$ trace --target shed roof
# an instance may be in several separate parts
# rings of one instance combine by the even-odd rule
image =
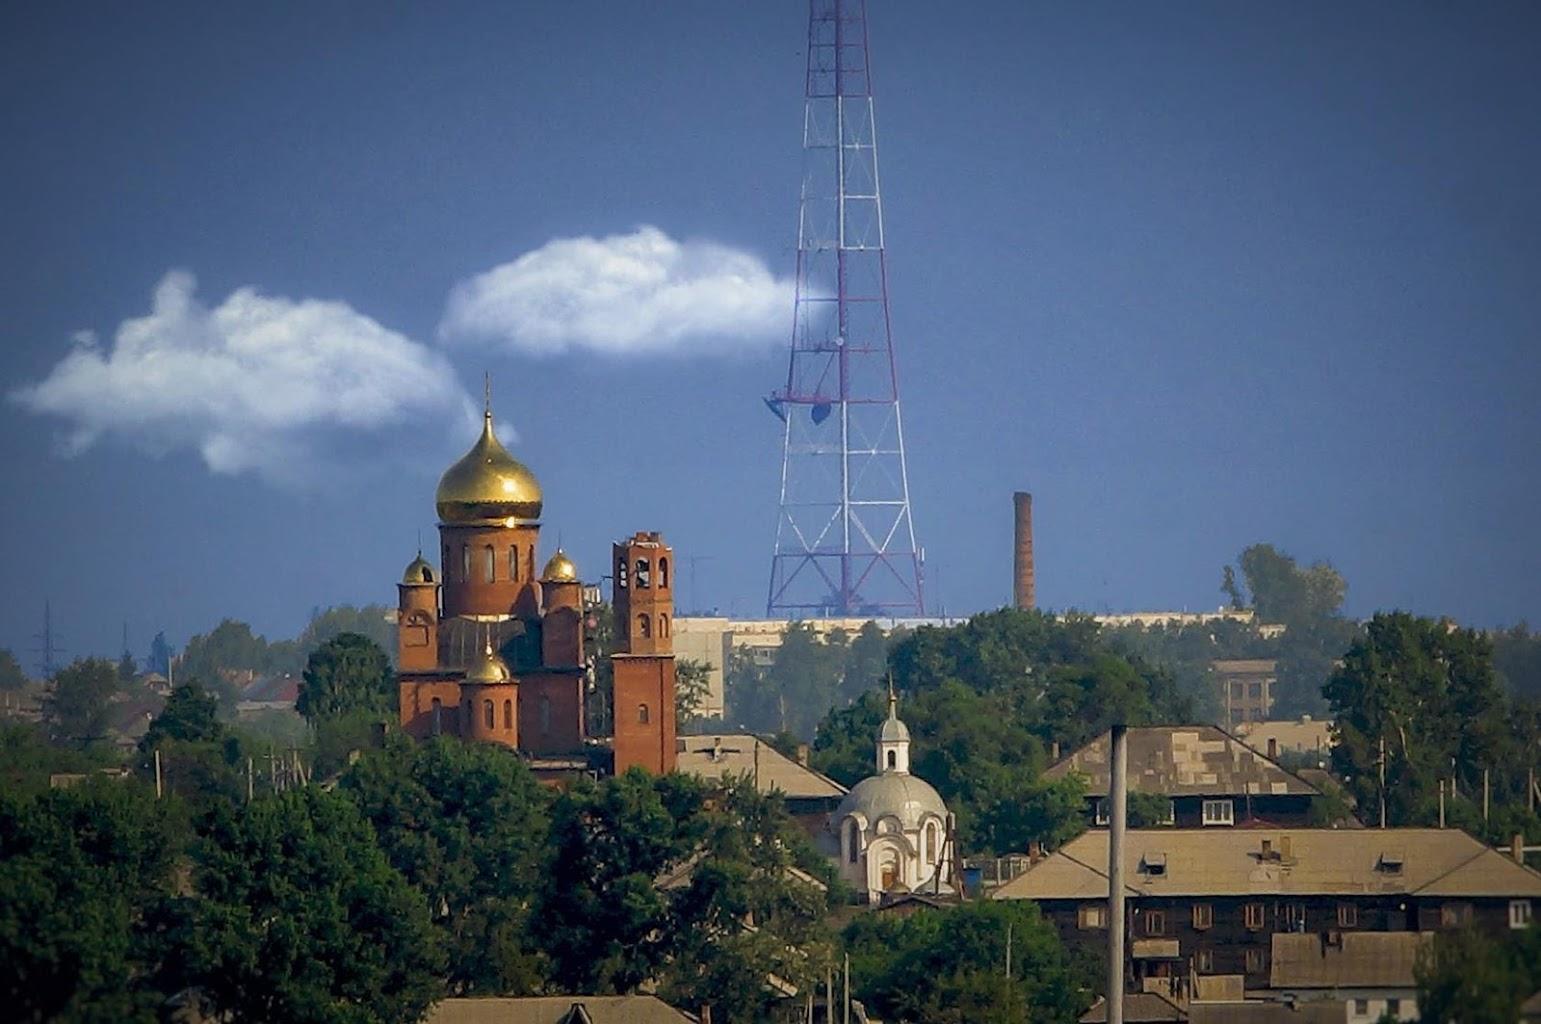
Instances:
[[[680,737],[683,748],[677,755],[677,770],[714,781],[725,775],[755,779],[760,792],[781,791],[787,798],[800,799],[823,798],[838,799],[848,791],[839,783],[779,752],[753,735],[739,734],[707,734]]]
[[[1457,829],[1162,829],[1130,830],[1125,852],[1126,889],[1133,896],[1362,895],[1399,894],[1459,898],[1541,898],[1541,875]],[[1087,831],[994,892],[995,899],[1106,899],[1108,832]],[[1166,864],[1159,873],[1148,870],[1146,853],[1163,855]]]
[[[697,1018],[672,1007],[652,995],[602,996],[571,995],[562,996],[514,998],[449,998],[436,1004],[425,1019],[425,1024],[693,1024]]]
[[[1273,935],[1270,963],[1270,986],[1277,989],[1416,988],[1415,969],[1420,951],[1432,942],[1433,932],[1368,932],[1342,931],[1334,941],[1322,934],[1280,933]]]
[[[1316,788],[1240,740],[1213,725],[1137,727],[1128,729],[1128,788],[1132,792],[1179,796],[1320,795]],[[1088,779],[1087,794],[1105,797],[1109,788],[1110,735],[1105,732],[1047,770],[1048,778],[1061,778],[1075,771]]]

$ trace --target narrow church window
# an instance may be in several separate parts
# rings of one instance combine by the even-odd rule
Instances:
[[[495,554],[494,549],[491,545],[485,546],[485,581],[489,583],[495,581]]]
[[[649,616],[645,613],[641,613],[638,617],[639,636],[643,638],[650,638],[652,634],[651,631],[651,622]]]
[[[517,546],[511,546],[509,550],[509,579],[516,581],[519,579],[519,559]]]
[[[539,724],[540,732],[544,735],[549,734],[551,722],[551,702],[548,696],[543,695],[540,700],[539,709]]]
[[[667,614],[659,614],[658,621],[659,637],[669,637],[669,620]]]
[[[897,769],[897,755],[896,751],[890,750],[887,753],[887,767],[891,769]]]
[[[461,582],[469,582],[471,578],[471,554],[468,546],[463,544],[461,547]]]
[[[432,699],[431,712],[431,731],[433,735],[437,735],[441,734],[442,728],[442,700],[436,697]]]
[[[648,559],[637,559],[635,565],[636,586],[639,588],[650,588],[650,564]]]
[[[659,558],[659,584],[660,588],[667,588],[669,585],[669,563],[666,557]]]
[[[492,700],[484,700],[484,717],[486,729],[492,730],[495,726],[495,721],[494,706]]]
[[[505,730],[512,730],[514,727],[513,702],[509,700],[505,700],[503,709],[504,725]]]
[[[527,556],[525,562],[530,578],[534,579],[537,573],[535,558],[535,549],[533,545],[530,545],[527,550]]]
[[[937,860],[937,827],[933,821],[926,826],[925,839],[925,859],[928,864],[935,864]]]
[[[859,861],[859,830],[855,820],[848,820],[847,825],[847,854],[848,862],[854,864]]]
[[[617,588],[623,590],[628,588],[628,564],[624,554],[618,559],[615,583]]]
[[[646,703],[638,705],[638,724],[646,725],[650,723],[650,714],[648,706]]]
[[[446,544],[443,549],[443,553],[441,563],[447,576],[453,579],[454,564],[451,555],[452,554],[450,546]]]

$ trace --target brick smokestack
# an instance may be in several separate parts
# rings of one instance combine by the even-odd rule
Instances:
[[[1032,517],[1032,495],[1027,492],[1015,492],[1014,497],[1014,605],[1017,609],[1026,610],[1036,608],[1036,598]]]

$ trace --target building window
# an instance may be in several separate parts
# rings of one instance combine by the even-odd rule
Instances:
[[[1262,694],[1262,685],[1259,683],[1253,683],[1249,685],[1249,697],[1254,700],[1261,700]]]
[[[667,588],[669,585],[669,566],[667,557],[661,557],[659,560],[659,584],[660,588]]]
[[[1213,951],[1206,949],[1198,951],[1196,957],[1196,972],[1203,974],[1209,974],[1214,972],[1214,966]]]
[[[1509,925],[1511,929],[1524,929],[1530,925],[1532,917],[1532,905],[1530,900],[1512,900],[1509,904]]]
[[[519,558],[517,546],[510,546],[508,554],[508,570],[510,580],[516,581],[520,579]]]
[[[660,637],[669,637],[669,620],[666,614],[660,613],[658,617],[658,628]]]
[[[1206,826],[1228,826],[1234,824],[1234,805],[1231,799],[1219,799],[1213,800],[1205,799],[1202,804],[1202,824]]]
[[[535,558],[535,548],[531,544],[527,549],[525,564],[529,576],[533,579],[537,574]]]
[[[1337,907],[1337,920],[1339,928],[1355,928],[1358,924],[1358,906],[1351,903],[1340,903]]]
[[[1370,1012],[1368,999],[1355,999],[1353,1002],[1355,1016],[1363,1017],[1368,1016]]]
[[[503,709],[504,715],[504,726],[505,730],[512,730],[514,727],[513,702],[510,700],[505,700]]]
[[[1262,903],[1247,903],[1244,909],[1244,921],[1246,929],[1254,931],[1262,930],[1265,925],[1265,909]]]
[[[551,717],[551,702],[549,696],[542,695],[539,705],[539,727],[542,735],[546,735],[550,733]]]
[[[1469,926],[1472,920],[1472,905],[1464,902],[1449,902],[1441,905],[1440,914],[1440,921],[1441,927],[1451,928]]]
[[[1306,928],[1307,913],[1305,904],[1288,904],[1285,909],[1286,930],[1296,932],[1304,932]]]
[[[617,561],[615,584],[618,589],[624,590],[628,588],[628,565],[626,557],[623,553]]]
[[[1213,926],[1213,908],[1211,904],[1204,903],[1192,905],[1192,927],[1197,930],[1204,930]]]
[[[495,552],[493,546],[487,545],[484,552],[485,558],[485,581],[489,583],[495,581]]]
[[[1391,997],[1386,1000],[1386,1014],[1399,1018],[1401,1010],[1401,999],[1396,997]]]
[[[934,822],[927,824],[925,832],[925,859],[928,864],[935,864],[937,860],[937,828]]]
[[[648,559],[637,559],[635,563],[635,574],[636,586],[641,589],[650,587],[650,564]]]
[[[1078,926],[1083,929],[1102,929],[1107,927],[1107,907],[1104,902],[1082,904],[1078,911]]]
[[[886,765],[888,769],[897,769],[897,752],[893,750],[888,750],[886,753]]]
[[[431,731],[433,735],[437,735],[441,734],[442,728],[442,703],[440,698],[436,697],[432,699],[431,710]]]
[[[1231,694],[1234,699],[1239,701],[1244,699],[1245,687],[1245,683],[1236,682],[1231,685]]]
[[[1166,916],[1164,910],[1147,910],[1144,915],[1144,935],[1152,937],[1164,936],[1166,932]]]
[[[1109,824],[1108,803],[1106,798],[1099,798],[1095,801],[1094,808],[1094,824],[1100,826]]]
[[[470,582],[471,578],[471,553],[468,545],[461,545],[461,580],[464,582]]]
[[[494,705],[491,700],[484,700],[484,715],[485,727],[489,730],[495,728],[495,720]]]
[[[856,820],[847,820],[846,832],[847,842],[847,857],[848,863],[855,864],[859,859],[859,832]]]
[[[650,638],[652,634],[650,617],[645,613],[638,614],[638,622],[639,636],[644,639]]]
[[[1265,961],[1264,950],[1257,948],[1248,948],[1245,954],[1245,971],[1249,974],[1261,973],[1265,967]]]
[[[644,703],[638,706],[637,717],[638,723],[642,725],[646,725],[650,724],[650,713],[648,705]]]

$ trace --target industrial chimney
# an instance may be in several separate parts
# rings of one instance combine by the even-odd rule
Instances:
[[[1016,492],[1014,496],[1015,532],[1014,561],[1014,606],[1020,610],[1033,609],[1036,605],[1032,518],[1032,495],[1027,492]]]

